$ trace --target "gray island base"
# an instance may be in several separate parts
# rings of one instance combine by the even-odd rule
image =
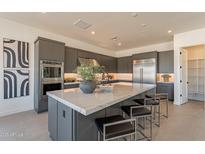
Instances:
[[[129,104],[134,102],[130,101],[134,98],[141,98],[147,93],[155,93],[155,89],[156,85],[150,84],[124,83],[115,83],[108,87],[101,87],[95,90],[95,92],[91,94],[83,94],[79,88],[67,89],[49,92],[47,93],[48,97],[48,127],[49,135],[52,140],[61,141],[96,141],[98,137],[97,132],[97,128],[95,124],[95,119],[97,118],[109,116],[111,115],[122,114],[122,111],[120,110],[120,106]]]

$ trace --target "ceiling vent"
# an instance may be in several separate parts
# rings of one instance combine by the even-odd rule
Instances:
[[[85,30],[92,26],[92,25],[80,19],[79,19],[75,22],[74,23],[75,26],[84,30]]]

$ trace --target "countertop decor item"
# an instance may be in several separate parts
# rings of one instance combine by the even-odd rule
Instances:
[[[162,77],[164,81],[165,82],[169,82],[169,78],[172,77],[168,74],[163,74]]]
[[[77,66],[77,71],[78,75],[80,75],[82,79],[82,81],[80,83],[80,88],[82,92],[87,94],[91,93],[95,90],[96,86],[96,75],[97,73],[101,73],[102,71],[102,67],[91,64],[81,64],[78,68]]]

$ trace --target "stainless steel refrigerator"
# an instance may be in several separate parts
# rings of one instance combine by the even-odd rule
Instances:
[[[133,82],[138,83],[157,84],[156,83],[156,59],[154,58],[150,58],[152,59],[145,59],[137,60],[133,60]]]

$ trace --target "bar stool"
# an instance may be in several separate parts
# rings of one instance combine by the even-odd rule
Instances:
[[[164,114],[160,114],[163,116],[167,118],[168,118],[168,112],[169,114],[168,109],[168,104],[169,106],[168,101],[168,93],[157,93],[156,95],[155,93],[155,98],[157,101],[158,99],[161,105],[161,102],[165,102],[166,104],[166,113]],[[161,113],[161,112],[160,111],[160,113]]]
[[[146,104],[144,105],[133,105],[121,106],[122,111],[132,119],[136,119],[137,125],[136,124],[137,129],[137,133],[138,132],[145,138],[137,139],[140,140],[146,139],[148,140],[152,140],[152,122],[153,124],[152,119],[152,108],[148,109],[150,106],[147,106]],[[138,130],[139,123],[139,119],[141,118],[145,119],[143,118],[147,118],[150,117],[150,132],[149,136],[145,135],[139,128]],[[144,124],[144,129],[145,127],[145,122]],[[146,99],[145,100],[146,102]]]
[[[146,105],[151,107],[152,108],[153,114],[154,124],[159,127],[160,127],[160,104],[159,100],[148,95],[147,96],[146,94],[144,99],[136,99],[132,100],[135,101],[135,102],[141,105],[145,105],[146,103]],[[158,118],[157,122],[155,121],[156,117],[156,113],[157,114],[157,118]],[[158,112],[156,112],[156,107],[158,110]]]
[[[119,139],[125,137],[130,136],[131,140],[133,138],[135,141],[136,137],[136,119],[126,119],[124,118],[120,115],[116,115],[112,116],[100,118],[95,119],[95,122],[98,129],[98,140],[100,140],[102,135],[103,139],[103,141],[106,141]]]

